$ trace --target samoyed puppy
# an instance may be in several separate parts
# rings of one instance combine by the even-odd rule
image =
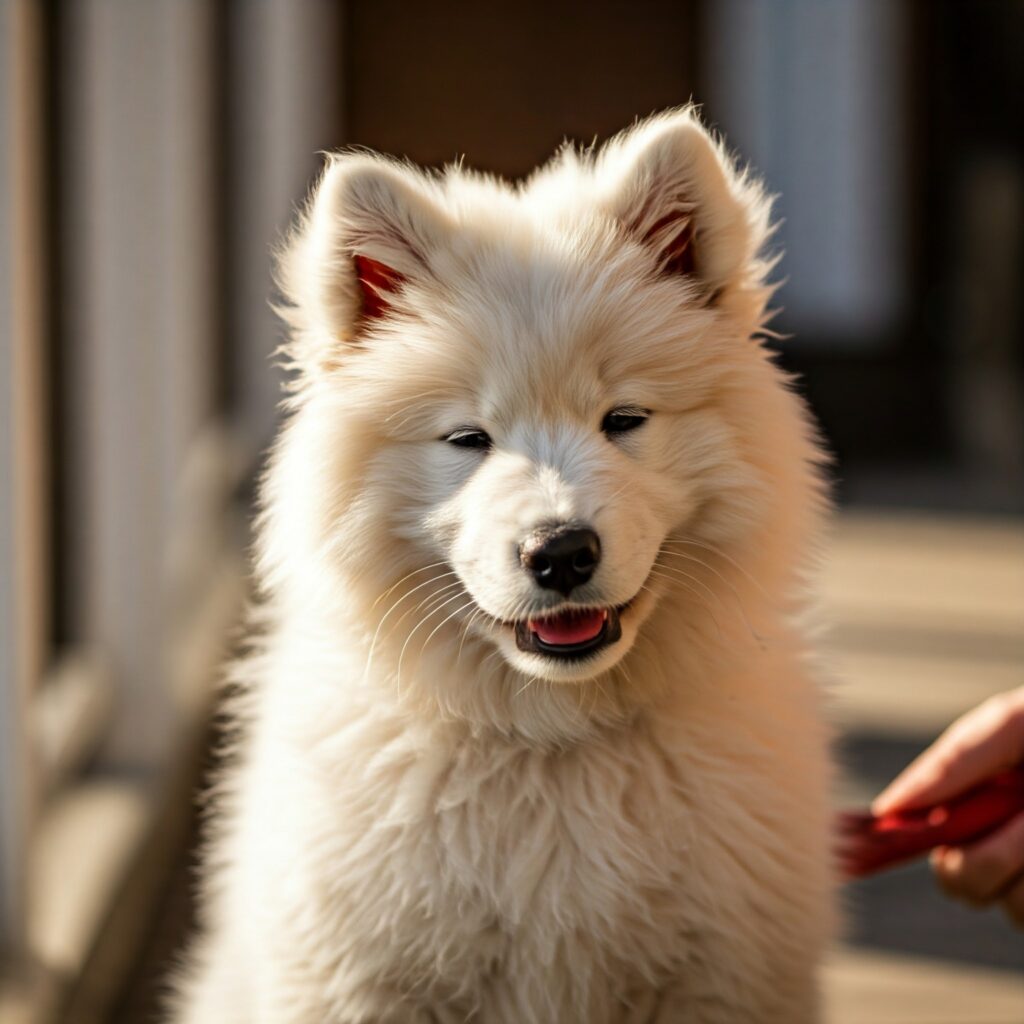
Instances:
[[[808,646],[808,576],[826,503],[814,430],[804,406],[761,343],[770,295],[769,200],[687,108],[645,120],[597,149],[566,148],[521,185],[451,166],[438,174],[362,151],[332,156],[280,260],[295,386],[262,488],[257,571],[262,596],[253,653],[236,666],[238,745],[221,785],[206,856],[201,928],[178,984],[172,1019],[183,1024],[611,1024],[623,1022],[810,1022],[818,1019],[817,967],[834,928],[828,812],[828,740]]]

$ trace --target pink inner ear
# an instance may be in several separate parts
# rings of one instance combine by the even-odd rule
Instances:
[[[644,241],[656,248],[662,262],[662,272],[669,275],[690,275],[695,273],[695,268],[692,220],[683,214],[675,213],[663,217],[653,224],[644,236]]]
[[[404,275],[380,262],[356,253],[354,257],[355,270],[362,297],[362,315],[368,319],[375,319],[383,316],[390,307],[387,295],[397,290],[404,280]]]

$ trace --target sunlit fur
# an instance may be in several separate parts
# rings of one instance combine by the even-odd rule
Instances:
[[[595,151],[564,150],[520,187],[451,167],[435,175],[364,152],[333,156],[280,260],[295,390],[262,487],[255,652],[237,665],[239,742],[214,804],[200,932],[179,982],[172,1018],[184,1024],[369,1024],[472,1021],[484,1024],[608,1024],[639,1021],[803,1024],[817,1019],[816,967],[833,929],[827,823],[828,745],[807,648],[807,580],[825,504],[816,466],[819,455],[803,406],[758,340],[766,319],[768,202],[687,109],[647,120]],[[587,662],[556,661],[517,650],[508,623],[549,609],[563,598],[536,587],[517,561],[516,546],[539,522],[587,522],[600,534],[604,556],[592,581],[571,596],[579,605],[629,605],[620,640]],[[353,254],[382,262],[405,278],[382,318],[361,317]],[[603,415],[621,405],[652,410],[644,426],[614,439],[601,433]],[[665,253],[681,224],[692,230],[696,274],[671,273]],[[442,439],[460,425],[488,431],[492,451],[459,449]]]

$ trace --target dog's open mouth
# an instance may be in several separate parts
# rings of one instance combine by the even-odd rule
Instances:
[[[553,615],[520,621],[515,624],[515,635],[518,648],[522,651],[558,658],[573,659],[590,655],[619,640],[622,634],[619,614],[622,609],[608,608],[571,608]]]

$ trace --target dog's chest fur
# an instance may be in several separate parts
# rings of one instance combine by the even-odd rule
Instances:
[[[763,899],[764,878],[742,872],[733,851],[750,846],[767,817],[782,818],[782,809],[755,805],[753,776],[772,739],[734,728],[732,738],[746,753],[706,744],[714,729],[653,726],[642,718],[561,750],[540,750],[450,724],[409,722],[368,706],[349,710],[347,724],[319,745],[287,742],[261,764],[275,763],[279,774],[256,782],[280,858],[267,877],[293,880],[280,895],[294,900],[294,921],[303,923],[281,955],[329,957],[345,980],[336,1005],[341,1020],[362,997],[361,977],[377,1001],[382,987],[430,1007],[446,1006],[461,1020],[486,1006],[489,1020],[626,1020],[632,991],[649,997],[685,969],[697,998],[709,968],[718,992],[730,966],[708,964],[735,943],[735,931]],[[756,941],[770,943],[790,925],[763,922]],[[748,968],[737,992],[759,981]],[[730,806],[729,828],[722,830],[722,805]],[[279,789],[279,798],[268,801],[269,785]]]
[[[335,808],[334,822],[324,821],[323,841],[332,847],[333,864],[322,864],[343,891],[348,877],[362,893],[359,902],[373,904],[398,932],[409,936],[413,916],[419,928],[437,926],[438,934],[423,943],[426,959],[469,956],[482,962],[500,959],[525,940],[533,944],[540,962],[552,962],[567,941],[592,947],[595,957],[613,955],[608,934],[627,928],[639,941],[644,927],[657,927],[657,906],[669,898],[685,866],[691,820],[679,771],[645,728],[633,727],[561,750],[536,750],[493,736],[473,736],[460,727],[401,727],[368,713],[362,728],[350,727],[311,781]]]

